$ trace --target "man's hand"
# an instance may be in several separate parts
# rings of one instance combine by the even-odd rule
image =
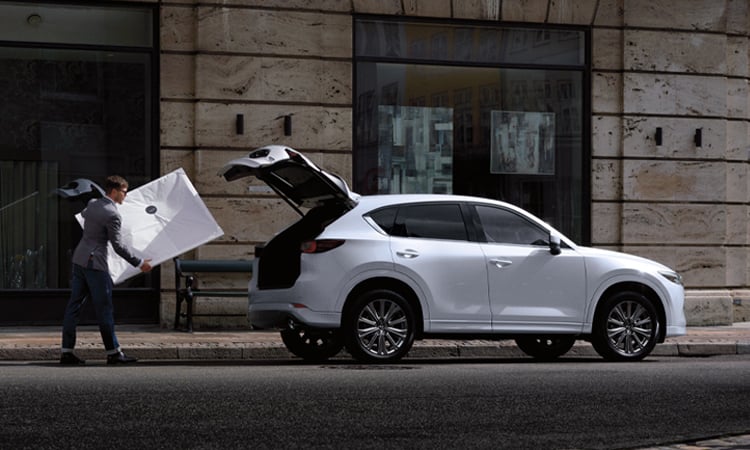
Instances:
[[[152,259],[144,259],[144,260],[141,266],[140,265],[140,270],[143,272],[148,272],[152,270],[152,265],[151,267],[150,261],[152,261]]]

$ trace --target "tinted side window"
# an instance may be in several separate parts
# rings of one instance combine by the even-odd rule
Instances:
[[[496,207],[482,206],[477,205],[476,208],[485,236],[488,242],[504,243],[526,245],[548,245],[549,233],[545,230],[532,223],[515,213],[511,211]]]
[[[399,208],[395,223],[391,234],[397,236],[438,239],[467,240],[467,233],[459,204],[426,204],[424,205],[415,205],[403,206]]]
[[[387,233],[392,234],[393,227],[395,220],[396,215],[398,208],[394,207],[390,208],[381,209],[370,214],[369,215],[374,222],[382,229]]]

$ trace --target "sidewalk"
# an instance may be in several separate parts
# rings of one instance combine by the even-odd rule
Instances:
[[[144,360],[163,360],[228,359],[241,360],[264,359],[287,359],[293,357],[285,348],[277,332],[238,330],[200,330],[190,333],[152,326],[119,325],[116,330],[122,349],[129,355]],[[741,354],[750,354],[750,322],[741,322],[728,326],[702,327],[689,327],[685,336],[670,338],[663,344],[658,344],[652,356],[684,356],[688,357]],[[0,327],[0,361],[31,361],[58,360],[60,352],[61,327]],[[500,358],[525,356],[515,345],[514,341],[460,340],[424,340],[416,342],[407,358]],[[94,326],[79,327],[76,354],[82,358],[96,361],[105,357],[98,329]],[[589,343],[579,341],[567,355],[585,357],[598,357]]]

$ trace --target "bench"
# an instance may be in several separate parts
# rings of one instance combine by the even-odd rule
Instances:
[[[236,290],[227,289],[223,290],[209,289],[204,290],[199,288],[196,281],[196,273],[252,273],[252,260],[188,260],[177,257],[173,259],[175,268],[176,307],[174,329],[179,329],[180,317],[185,315],[187,331],[193,332],[193,317],[202,315],[193,313],[193,300],[197,297],[248,297],[247,290]],[[184,300],[186,304],[186,313],[181,315],[181,305]],[[221,316],[227,314],[209,314],[213,316]],[[181,285],[184,277],[184,286]]]

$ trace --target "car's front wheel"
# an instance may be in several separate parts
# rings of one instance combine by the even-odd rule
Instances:
[[[323,361],[336,355],[343,347],[343,342],[339,330],[323,330],[307,329],[299,327],[299,328],[281,330],[281,337],[284,344],[291,353],[307,361]]]
[[[537,359],[544,360],[553,360],[565,354],[571,349],[575,342],[575,337],[563,335],[551,335],[547,336],[526,336],[514,339],[516,343],[521,350],[528,355]]]
[[[611,361],[638,361],[650,354],[656,345],[658,328],[658,317],[652,302],[642,294],[635,292],[628,291],[618,293],[604,300],[595,318],[592,333],[592,343],[595,350],[604,358]]]
[[[367,362],[391,362],[399,360],[406,355],[413,345],[416,333],[416,324],[414,312],[408,301],[398,293],[384,288],[363,293],[354,299],[344,318],[345,343],[348,350],[356,359]]]

